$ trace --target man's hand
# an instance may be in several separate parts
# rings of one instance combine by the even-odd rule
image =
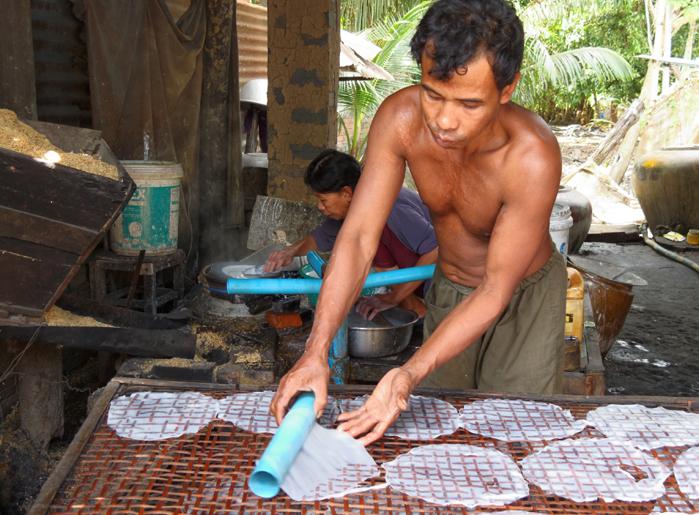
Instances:
[[[382,378],[365,404],[358,410],[351,412],[343,413],[338,416],[338,421],[343,422],[338,426],[338,430],[345,431],[355,438],[364,435],[359,441],[366,446],[381,438],[390,425],[397,419],[401,412],[407,410],[409,396],[416,384],[412,375],[402,368],[396,368],[391,370]]]
[[[278,424],[280,424],[290,406],[292,400],[299,391],[313,391],[315,395],[314,410],[316,417],[320,416],[327,402],[327,392],[330,372],[327,362],[321,355],[305,353],[294,366],[281,380],[277,391],[270,405],[270,412],[275,418]]]
[[[270,254],[264,266],[264,272],[274,272],[287,265],[290,264],[294,257],[294,251],[293,247],[288,247],[282,250],[276,251]]]
[[[378,295],[374,296],[362,297],[357,301],[355,308],[358,313],[368,320],[373,320],[376,315],[381,312],[389,309],[395,307],[398,303],[394,301],[392,296],[389,292],[389,294]]]

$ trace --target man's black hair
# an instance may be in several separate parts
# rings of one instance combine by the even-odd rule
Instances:
[[[315,193],[328,193],[339,192],[344,186],[348,186],[354,191],[360,176],[361,171],[361,167],[358,161],[350,155],[333,149],[326,149],[321,152],[308,166],[305,173],[304,181]]]
[[[491,65],[497,86],[500,90],[512,82],[521,65],[524,45],[524,34],[522,24],[511,5],[504,0],[438,0],[428,10],[420,22],[411,42],[411,53],[420,66],[423,52],[427,52],[435,64],[428,72],[439,80],[447,80],[463,69],[467,71],[467,64],[481,53],[485,53]]]

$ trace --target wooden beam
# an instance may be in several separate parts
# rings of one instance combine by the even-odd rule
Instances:
[[[36,339],[35,345],[43,345],[60,346],[95,351],[105,351],[143,357],[167,357],[194,358],[196,343],[196,336],[176,330],[145,330],[129,328],[75,327],[55,327],[45,326],[40,329]],[[36,327],[0,326],[0,342],[4,344],[15,343],[26,344],[32,336]]]
[[[35,515],[48,513],[51,504],[64,481],[67,477],[80,456],[81,452],[92,437],[93,433],[115,394],[121,385],[113,381],[107,384],[90,411],[89,411],[85,420],[61,459],[44,484],[29,511],[29,515]]]

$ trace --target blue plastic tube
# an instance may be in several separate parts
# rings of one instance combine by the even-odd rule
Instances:
[[[315,395],[311,392],[302,392],[297,398],[259,460],[249,479],[249,486],[253,493],[264,498],[271,498],[278,494],[282,483],[292,464],[302,447],[315,421],[315,415],[313,409]]]
[[[309,263],[320,279],[323,277],[324,269],[326,262],[316,251],[312,250],[306,254]]]
[[[322,279],[317,279],[246,278],[248,279],[227,279],[227,293],[232,294],[314,294],[319,292],[322,284]],[[433,276],[435,269],[435,264],[380,272],[369,273],[363,288],[373,288],[398,284],[419,280],[427,280]]]

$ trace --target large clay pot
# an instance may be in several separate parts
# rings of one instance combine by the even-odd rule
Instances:
[[[591,204],[585,195],[567,186],[559,186],[559,191],[556,198],[556,203],[567,205],[570,208],[573,219],[573,226],[570,230],[569,239],[569,253],[576,253],[580,248],[584,242],[590,228],[592,216],[592,208]]]
[[[661,149],[647,154],[637,161],[632,181],[632,186],[647,220],[649,228],[654,232],[659,224],[673,229],[679,225],[682,232],[699,228],[699,146]]]

